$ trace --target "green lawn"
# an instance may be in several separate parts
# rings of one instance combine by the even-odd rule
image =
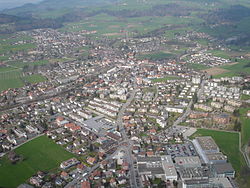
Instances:
[[[202,64],[192,63],[188,65],[189,67],[195,70],[204,70],[210,68],[207,66]]]
[[[166,76],[168,77],[154,79],[151,81],[155,83],[160,82],[165,82],[169,80],[176,80],[180,79],[180,77],[174,76]]]
[[[226,77],[230,77],[244,75],[249,75],[250,73],[250,60],[246,59],[241,59],[237,61],[239,62],[238,63],[231,65],[226,65],[219,67],[227,70],[230,72],[223,73],[215,76],[213,77],[217,78]]]
[[[24,86],[25,81],[29,83],[33,84],[46,81],[46,78],[43,76],[39,74],[35,74],[27,76],[23,76],[20,70],[16,69],[14,70],[10,68],[10,71],[12,72],[1,72],[1,68],[0,71],[0,92],[6,90],[10,88],[19,88]],[[6,70],[8,70],[7,67]]]
[[[192,135],[192,138],[195,138],[197,136],[211,136],[215,141],[223,153],[228,156],[229,161],[237,172],[238,173],[239,173],[241,169],[245,164],[245,162],[239,151],[239,134],[237,133],[233,133],[218,131],[202,129],[198,129],[197,132]]]
[[[245,94],[241,95],[241,100],[250,100],[250,95],[243,95]]]
[[[230,59],[231,58],[229,54],[230,52],[223,51],[219,50],[211,50],[209,51],[208,52],[208,53],[212,53],[212,55],[223,58],[228,59]]]
[[[44,171],[48,171],[54,169],[58,167],[62,161],[63,161],[75,156],[68,152],[61,147],[45,136],[40,137],[35,139],[27,143],[20,147],[15,150],[16,153],[23,156],[24,160],[14,165],[11,164],[5,156],[1,161],[0,159],[0,187],[10,188],[11,187],[16,187],[20,184],[24,182],[39,170]]]
[[[138,57],[136,58],[141,59],[145,59],[156,60],[160,60],[167,59],[173,57],[173,54],[162,52],[156,52],[154,53],[153,53],[138,55]]]
[[[241,107],[240,112],[241,117],[240,117],[242,125],[241,132],[242,136],[241,134],[242,138],[242,145],[243,145],[247,144],[250,140],[250,119],[246,117],[247,111],[250,110],[250,108],[242,108]]]
[[[46,81],[46,78],[44,76],[37,74],[32,74],[34,75],[27,76],[23,78],[24,80],[32,84],[33,84]]]

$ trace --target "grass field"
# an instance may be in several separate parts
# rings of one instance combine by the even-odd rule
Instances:
[[[155,83],[160,82],[165,82],[169,80],[176,80],[180,79],[180,77],[174,76],[166,76],[168,77],[154,79],[151,81]]]
[[[207,52],[210,53],[215,56],[227,59],[230,59],[232,57],[228,54],[231,52],[229,52],[218,50],[211,50]]]
[[[192,63],[188,65],[189,67],[195,70],[203,70],[208,69],[208,66],[202,64]]]
[[[243,95],[245,94],[241,95],[241,100],[250,100],[250,95]]]
[[[20,162],[15,165],[11,164],[6,157],[0,160],[0,187],[10,188],[15,187],[24,182],[39,170],[44,171],[48,171],[58,167],[62,161],[63,161],[75,156],[68,152],[61,147],[45,136],[40,137],[35,139],[31,141],[16,149],[15,152],[20,155],[24,157],[24,160]]]
[[[215,78],[228,77],[238,76],[245,75],[249,75],[250,73],[250,60],[246,59],[242,59],[238,60],[238,62],[234,64],[221,66],[220,68],[226,70],[227,72],[220,74],[216,75]]]
[[[167,59],[173,57],[173,54],[162,52],[156,52],[154,53],[142,54],[137,56],[138,59],[145,59],[156,60],[160,60]]]
[[[46,78],[43,76],[38,74],[34,74],[32,75],[26,76],[22,78],[24,80],[32,84],[36,84],[37,83],[46,81]]]
[[[247,111],[250,110],[250,108],[241,108],[240,111],[240,117],[242,124],[241,132],[242,140],[242,145],[248,144],[248,143],[250,140],[250,119],[246,117]]]
[[[198,129],[197,132],[192,135],[192,139],[193,138],[197,136],[211,136],[215,141],[223,153],[228,156],[229,161],[237,172],[238,173],[239,173],[241,169],[245,164],[244,160],[239,151],[239,134],[237,133],[233,133],[218,131],[202,129]]]
[[[9,67],[5,68],[4,67],[5,72],[1,71],[2,69],[1,67],[0,70],[0,92],[6,90],[10,88],[19,88],[24,86],[25,82],[25,81],[29,83],[33,84],[41,82],[46,81],[46,78],[43,76],[39,74],[35,74],[26,76],[23,76],[21,70],[13,68],[8,68]],[[9,69],[9,71],[7,70]]]

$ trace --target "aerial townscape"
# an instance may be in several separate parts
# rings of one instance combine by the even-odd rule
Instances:
[[[10,3],[0,0],[0,188],[120,188],[250,188],[250,182],[250,1],[246,0],[71,0],[60,0],[23,1]]]

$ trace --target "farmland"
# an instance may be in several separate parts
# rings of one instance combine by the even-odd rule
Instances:
[[[250,61],[246,59],[241,59],[239,60],[237,61],[239,62],[229,65],[225,65],[220,67],[220,68],[225,70],[226,72],[219,74],[218,73],[215,77],[217,78],[226,77],[238,76],[243,75],[249,75],[250,73],[250,65],[249,67]]]
[[[35,139],[23,145],[15,150],[15,152],[23,157],[23,160],[16,164],[12,164],[6,157],[0,160],[0,187],[16,187],[20,184],[24,182],[39,170],[44,171],[48,171],[58,167],[61,162],[70,158],[73,157],[73,154],[69,153],[45,136],[40,137]]]

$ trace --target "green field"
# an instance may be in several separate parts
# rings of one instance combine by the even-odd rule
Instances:
[[[144,59],[155,60],[159,60],[168,59],[174,56],[173,55],[173,54],[162,52],[154,52],[156,53],[151,53],[139,55],[136,57],[139,59]]]
[[[207,66],[202,64],[192,63],[187,65],[189,66],[187,67],[189,67],[195,70],[204,70],[210,68]]]
[[[202,129],[198,129],[197,132],[192,135],[192,138],[195,138],[197,136],[211,136],[215,141],[223,153],[228,156],[229,161],[237,172],[238,173],[240,173],[241,168],[245,165],[245,162],[239,151],[239,134],[237,133],[233,133],[218,131]]]
[[[241,108],[240,111],[240,117],[242,124],[241,132],[242,140],[242,145],[248,144],[248,143],[250,140],[250,119],[246,117],[247,112],[248,110],[249,112],[250,108]]]
[[[46,78],[43,76],[39,74],[35,74],[26,76],[23,76],[21,71],[18,69],[10,68],[9,72],[8,70],[7,72],[8,68],[3,68],[5,69],[5,72],[1,72],[2,68],[0,68],[0,92],[6,90],[10,88],[19,88],[24,86],[25,82],[27,82],[33,84],[41,82],[46,81]]]
[[[180,77],[174,76],[166,76],[168,77],[154,79],[151,81],[155,83],[160,82],[165,82],[169,80],[176,80],[180,79]]]
[[[229,52],[218,50],[210,50],[206,52],[210,53],[215,56],[227,59],[230,59],[232,57],[228,54],[231,52]]]
[[[10,188],[11,187],[16,187],[20,184],[24,182],[39,170],[44,171],[48,171],[59,167],[61,162],[70,158],[74,157],[74,155],[68,152],[61,147],[45,136],[40,137],[35,139],[31,141],[16,149],[15,152],[20,155],[23,156],[24,160],[20,162],[15,165],[11,164],[6,157],[0,160],[0,187]]]
[[[250,100],[250,95],[243,95],[245,94],[241,95],[241,100]]]
[[[38,74],[34,74],[32,75],[26,76],[21,79],[26,80],[24,81],[28,82],[32,84],[36,84],[37,83],[46,81],[46,78],[43,76]]]
[[[250,60],[246,59],[240,59],[236,64],[230,65],[226,65],[219,67],[227,70],[230,72],[228,72],[214,76],[215,78],[228,77],[238,76],[245,75],[250,75]]]

